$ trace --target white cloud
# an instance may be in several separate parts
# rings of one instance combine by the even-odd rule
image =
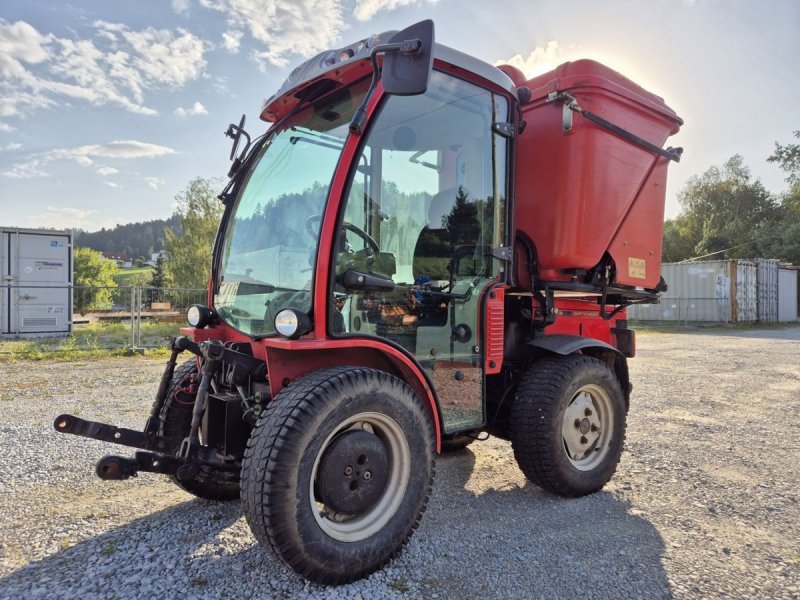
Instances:
[[[115,168],[106,166],[102,166],[97,169],[97,173],[102,176],[106,176],[118,174],[119,170]]]
[[[521,70],[529,79],[538,75],[548,72],[564,62],[563,52],[562,49],[557,41],[549,41],[545,47],[537,46],[525,59],[519,53],[509,59],[497,61],[495,65],[507,64],[515,67]]]
[[[237,54],[240,49],[240,45],[244,32],[236,30],[231,30],[222,34],[224,47],[232,54]]]
[[[104,183],[108,186],[114,188],[119,188],[120,186],[120,185],[114,182],[110,181],[105,181]]]
[[[130,140],[101,144],[87,145],[69,148],[54,149],[47,152],[30,156],[26,161],[15,164],[8,170],[0,173],[3,177],[20,179],[49,176],[42,168],[52,161],[63,160],[71,160],[82,166],[92,166],[96,158],[129,159],[156,157],[174,154],[175,150],[165,146]],[[99,167],[98,174],[106,175],[100,171],[109,167]]]
[[[379,12],[391,11],[397,8],[414,4],[421,4],[422,0],[356,0],[353,13],[357,20],[362,21],[367,21]],[[424,0],[428,3],[435,4],[439,0]]]
[[[0,122],[0,132],[10,133],[16,130],[17,129],[11,126],[6,123]]]
[[[145,180],[147,184],[151,189],[156,190],[165,185],[164,179],[159,177],[146,177]]]
[[[7,151],[11,151],[16,150],[22,147],[22,145],[18,143],[12,142],[11,142],[5,146],[2,150]]]
[[[189,8],[190,4],[189,0],[171,0],[171,4],[172,8],[176,13],[181,14],[186,14],[189,12]]]
[[[0,117],[20,116],[61,103],[60,96],[84,101],[96,106],[112,103],[134,113],[152,115],[157,112],[144,103],[145,91],[161,87],[177,88],[200,77],[206,65],[204,54],[206,48],[202,40],[182,29],[174,31],[149,27],[139,31],[132,30],[124,24],[96,21],[91,25],[98,30],[93,39],[71,39],[42,34],[29,24],[22,21],[10,24],[0,18]]]
[[[138,32],[132,31],[123,32],[123,35],[138,55],[134,60],[134,64],[146,78],[156,83],[174,86],[181,86],[198,78],[206,64],[204,57],[204,42],[184,29],[178,29],[176,34],[168,30],[157,30],[151,27]]]
[[[288,62],[288,56],[293,55],[309,56],[330,47],[341,32],[345,29],[340,0],[296,0],[289,2],[278,0],[199,0],[202,6],[226,14],[230,36],[236,36],[239,32],[246,31],[256,41],[266,46],[265,50],[253,51],[252,55],[263,71],[268,65],[285,66]]]
[[[201,115],[205,115],[208,114],[207,110],[203,104],[198,101],[196,101],[190,108],[186,109],[180,107],[175,110],[174,114],[181,117]]]

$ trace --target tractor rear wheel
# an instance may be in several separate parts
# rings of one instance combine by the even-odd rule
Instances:
[[[193,381],[198,372],[196,360],[191,359],[176,368],[167,391],[165,399],[158,414],[159,434],[165,437],[182,440],[189,434],[197,388]],[[204,499],[219,501],[231,501],[239,498],[239,485],[237,481],[226,481],[221,479],[221,474],[203,466],[195,478],[183,482],[174,476],[170,476],[174,483],[191,494]]]
[[[599,490],[607,483],[615,471],[623,449],[626,413],[624,397],[616,374],[606,363],[586,355],[547,358],[533,364],[520,381],[511,415],[511,441],[517,463],[530,481],[561,496],[578,497]]]
[[[434,469],[434,432],[425,407],[407,384],[383,372],[357,367],[338,367],[315,371],[296,380],[275,397],[252,431],[242,466],[242,500],[246,519],[259,542],[272,548],[282,561],[307,579],[324,584],[343,584],[371,574],[397,555],[418,525],[430,494]]]

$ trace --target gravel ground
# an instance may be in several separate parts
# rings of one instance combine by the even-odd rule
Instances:
[[[800,598],[800,436],[796,435],[800,417],[800,327],[764,330],[639,335],[639,356],[630,363],[635,384],[626,449],[614,480],[602,492],[577,500],[558,499],[527,483],[515,465],[508,443],[494,439],[474,444],[463,452],[439,458],[433,496],[421,526],[398,560],[366,580],[334,589],[306,583],[254,542],[237,503],[219,504],[194,499],[162,477],[148,474],[126,482],[102,482],[94,476],[94,464],[101,455],[117,451],[112,445],[56,434],[50,425],[57,414],[68,411],[87,419],[111,420],[128,427],[142,427],[164,362],[138,358],[66,364],[31,362],[0,366],[0,589],[0,598],[134,598],[146,596],[198,598],[446,598],[478,595],[490,598]]]

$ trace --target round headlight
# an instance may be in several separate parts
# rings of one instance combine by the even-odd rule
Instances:
[[[197,328],[203,328],[210,324],[212,319],[212,313],[210,309],[202,305],[191,305],[187,311],[187,320],[190,325]]]
[[[275,317],[274,324],[276,331],[283,336],[290,339],[296,339],[307,333],[311,330],[311,321],[307,314],[292,308],[287,308],[279,311]]]
[[[197,327],[200,321],[201,315],[199,308],[195,304],[188,309],[187,314],[187,320],[190,325],[194,327]]]

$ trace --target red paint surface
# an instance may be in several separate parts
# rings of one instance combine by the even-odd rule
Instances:
[[[581,300],[557,298],[555,304],[558,314],[554,323],[545,328],[545,334],[549,335],[556,334],[569,334],[599,340],[616,347],[611,328],[615,327],[617,322],[627,320],[626,311],[621,311],[611,320],[604,320],[600,315],[600,307],[595,300]],[[614,307],[606,307],[606,311],[610,312]]]
[[[665,190],[666,159],[613,134],[573,112],[573,130],[562,134],[562,103],[545,103],[549,91],[570,92],[582,107],[656,145],[663,146],[668,136],[678,131],[682,121],[659,97],[649,93],[617,73],[593,61],[583,60],[562,65],[555,70],[527,82],[526,86],[532,90],[532,101],[521,109],[528,128],[518,137],[516,175],[516,228],[530,236],[536,247],[540,279],[552,281],[570,280],[564,269],[591,269],[599,263],[606,251],[610,252],[617,268],[616,283],[653,288],[659,281]],[[628,269],[630,258],[645,260],[645,277],[633,277]]]

